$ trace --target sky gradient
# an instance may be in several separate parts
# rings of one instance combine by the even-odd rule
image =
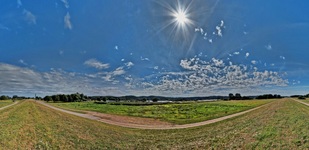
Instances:
[[[174,96],[197,96],[226,95],[237,92],[243,95],[274,94],[288,95],[309,93],[309,41],[309,1],[305,0],[294,1],[290,0],[252,0],[248,1],[242,0],[225,1],[219,0],[108,0],[82,0],[78,1],[68,0],[0,0],[0,95],[18,95],[33,96],[35,93],[40,96],[56,94],[66,94],[78,92],[88,95],[151,95]]]

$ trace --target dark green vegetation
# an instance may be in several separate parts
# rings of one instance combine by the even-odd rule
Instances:
[[[152,118],[155,118],[172,123],[179,124],[184,124],[204,121],[207,120],[224,116],[238,112],[250,109],[270,102],[273,100],[251,100],[249,101],[228,101],[206,102],[195,102],[180,104],[166,104],[162,105],[142,106],[115,105],[111,104],[96,104],[92,102],[86,102],[64,103],[49,103],[55,106],[68,109],[93,111],[112,114],[132,116]]]
[[[292,100],[286,99],[282,99],[274,102],[259,109],[244,115],[224,121],[209,125],[195,128],[172,130],[144,130],[124,128],[104,124],[99,122],[81,118],[55,111],[31,101],[26,101],[4,110],[0,111],[0,146],[4,149],[212,149],[210,148],[219,149],[309,149],[309,130],[308,126],[309,118],[309,107]]]
[[[0,108],[13,103],[13,101],[11,100],[1,100],[0,103]]]

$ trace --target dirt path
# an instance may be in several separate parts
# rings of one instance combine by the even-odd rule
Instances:
[[[260,108],[265,106],[266,105],[271,104],[269,103],[261,106],[245,111],[226,116],[214,119],[196,123],[187,124],[181,125],[177,125],[164,122],[155,119],[147,118],[134,117],[122,116],[106,114],[95,112],[86,111],[87,113],[88,114],[84,114],[66,110],[52,106],[44,102],[40,101],[35,101],[50,108],[63,112],[77,116],[93,120],[96,120],[105,123],[118,126],[131,128],[144,129],[154,129],[158,130],[177,129],[181,129],[195,127],[211,124],[231,118],[242,115]]]
[[[2,110],[12,106],[18,103],[16,100],[15,102],[11,104],[0,108],[0,110]]]
[[[309,103],[306,103],[300,100],[297,100],[293,98],[293,100],[303,104],[309,106]]]

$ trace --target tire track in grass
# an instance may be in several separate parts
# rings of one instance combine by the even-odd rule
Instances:
[[[0,108],[0,111],[7,108],[17,104],[18,102],[16,100],[15,102],[11,104]]]
[[[241,112],[222,117],[209,120],[195,123],[179,125],[172,124],[158,125],[151,125],[135,124],[131,122],[119,122],[107,119],[101,118],[103,117],[97,117],[101,115],[92,115],[95,114],[100,114],[100,113],[94,112],[89,113],[85,114],[80,113],[67,110],[52,106],[44,102],[40,101],[35,101],[38,103],[58,111],[64,112],[70,114],[81,117],[85,118],[102,122],[108,124],[113,125],[130,128],[143,129],[163,130],[176,129],[181,129],[197,127],[211,124],[215,123],[232,118],[245,114],[258,109],[265,106],[270,104],[273,103],[273,102],[265,104],[264,105]],[[102,113],[101,113],[103,115],[106,115]]]
[[[306,103],[302,101],[294,99],[295,98],[291,98],[295,101],[298,102],[307,106],[309,106],[309,103]]]

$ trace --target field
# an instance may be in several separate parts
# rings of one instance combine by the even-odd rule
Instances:
[[[58,107],[74,110],[83,110],[94,111],[104,113],[120,115],[142,117],[159,119],[165,121],[176,124],[185,124],[199,122],[232,114],[259,106],[274,101],[272,100],[251,100],[249,101],[228,101],[206,102],[194,102],[182,104],[166,104],[162,105],[140,106],[114,105],[108,104],[96,104],[92,102],[86,102],[64,103],[49,103]]]
[[[33,101],[26,101],[6,109],[0,111],[0,147],[3,149],[309,149],[309,130],[308,126],[309,118],[309,107],[289,99],[285,99],[276,101],[259,109],[244,115],[213,124],[199,127],[177,130],[145,130],[125,128],[109,125],[95,121],[89,120],[59,112],[38,104]]]
[[[0,108],[13,103],[13,101],[11,100],[0,100]]]

